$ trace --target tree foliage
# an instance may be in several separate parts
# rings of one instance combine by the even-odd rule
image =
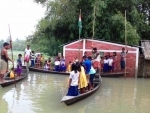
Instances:
[[[12,41],[13,50],[24,51],[26,47],[26,41],[24,40],[20,40],[16,39],[18,40]],[[3,45],[5,41],[4,40],[0,40],[0,48],[3,48]],[[6,41],[9,43],[9,40]]]
[[[82,32],[81,37],[83,38],[87,38],[87,37],[91,38],[92,36],[93,30],[92,32],[93,18],[94,6],[96,6],[96,11],[95,30],[95,34],[94,38],[97,39],[101,39],[118,42],[124,43],[125,39],[125,9],[127,13],[126,28],[128,29],[126,30],[127,42],[128,44],[137,45],[140,39],[149,39],[150,35],[150,1],[142,0],[86,0],[34,0],[35,2],[40,3],[46,7],[47,8],[45,17],[38,22],[40,23],[37,24],[35,33],[32,35],[27,37],[28,41],[30,41],[34,46],[35,47],[41,49],[41,50],[50,54],[57,54],[57,52],[61,50],[57,47],[60,45],[76,39],[78,39],[79,35],[78,31],[78,18],[80,10],[81,8],[82,20]]]

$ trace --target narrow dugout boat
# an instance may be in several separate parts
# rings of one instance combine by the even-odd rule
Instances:
[[[62,103],[63,101],[66,105],[70,105],[81,100],[86,98],[96,92],[99,88],[102,82],[102,80],[101,76],[97,75],[96,76],[93,81],[94,85],[94,89],[82,94],[80,94],[77,96],[64,96],[61,101]]]
[[[116,73],[113,72],[111,73],[101,73],[101,76],[104,77],[115,77],[115,78],[119,77],[123,77],[125,74],[124,72],[114,72]],[[126,72],[126,74],[128,74],[130,73],[128,72]]]
[[[37,72],[48,73],[56,74],[65,75],[69,75],[69,73],[65,72],[60,72],[48,70],[41,69],[32,67],[29,67],[29,71],[33,71]]]
[[[33,71],[37,72],[48,73],[56,74],[65,75],[69,75],[69,73],[65,72],[59,72],[50,70],[46,70],[32,67],[29,67],[29,71]],[[100,74],[102,78],[103,77],[120,77],[124,76],[124,74],[126,73],[121,72],[118,72],[114,73],[102,73]],[[127,75],[129,73],[127,72],[126,72]]]
[[[23,67],[22,73],[20,77],[21,78],[15,78],[15,81],[14,79],[10,79],[10,78],[6,76],[10,74],[10,72],[9,72],[4,75],[4,79],[2,83],[1,81],[0,84],[2,87],[10,86],[8,85],[14,84],[22,80],[27,77],[28,73],[27,69],[24,69]]]

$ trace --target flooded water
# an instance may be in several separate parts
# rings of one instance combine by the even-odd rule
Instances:
[[[9,86],[5,88],[0,88],[0,113],[150,113],[150,79],[142,79],[126,78],[128,79],[120,78],[103,78],[102,84],[99,90],[91,96],[70,106],[66,106],[64,103],[60,103],[62,97],[66,94],[67,88],[67,86],[68,76],[64,75],[57,75],[38,73],[30,72],[28,78],[18,83],[16,88],[14,88],[14,85]]]

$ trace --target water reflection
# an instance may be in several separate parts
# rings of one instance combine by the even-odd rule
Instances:
[[[17,88],[14,88],[14,85],[4,88],[0,88],[0,99],[1,97],[0,104],[1,108],[0,113],[93,113],[128,113],[126,112],[133,113],[149,113],[150,111],[149,105],[150,101],[150,90],[148,89],[150,86],[150,80],[148,79],[140,79],[126,78],[128,79],[120,78],[103,78],[102,84],[100,88],[96,93],[84,100],[74,104],[70,106],[66,106],[64,103],[60,103],[61,98],[64,96],[67,90],[68,78],[68,76],[56,75],[45,74],[41,73],[37,73],[31,72],[28,77],[28,78],[18,83],[17,84]]]

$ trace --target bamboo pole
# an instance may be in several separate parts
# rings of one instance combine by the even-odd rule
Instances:
[[[80,37],[80,28],[79,28],[79,45],[78,45],[79,46],[79,61],[80,61],[80,38],[82,38]],[[81,9],[80,9],[80,14],[79,15],[81,16]],[[79,26],[79,27],[81,27]]]
[[[11,49],[12,61],[13,59],[13,52],[12,45],[12,41],[10,29],[9,23],[8,25],[10,37]],[[14,73],[14,78],[15,88],[16,86],[16,78]],[[12,62],[13,66],[12,68],[14,72],[14,62]]]
[[[126,32],[126,9],[125,11],[125,53],[127,50],[127,45]],[[125,71],[124,75],[124,78],[126,78],[126,53],[125,55],[125,68],[124,73]]]
[[[94,6],[94,7],[93,20],[93,26],[92,27],[93,31],[92,40],[94,39],[95,31],[95,18],[96,18],[95,14],[96,10],[95,12],[96,8],[96,6]],[[92,42],[92,49],[93,47],[93,40]]]

